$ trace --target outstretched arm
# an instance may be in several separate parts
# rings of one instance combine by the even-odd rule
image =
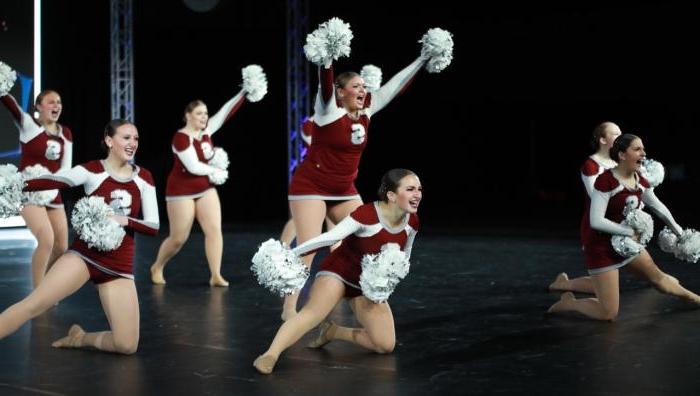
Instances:
[[[82,166],[78,165],[71,169],[65,170],[60,170],[54,174],[46,174],[27,181],[27,184],[22,191],[37,191],[68,188],[83,185],[89,179],[90,172]]]
[[[377,91],[371,94],[371,102],[369,110],[373,114],[379,111],[383,108],[399,94],[403,92],[410,84],[418,72],[426,62],[421,56],[413,62],[395,75]]]
[[[326,246],[330,246],[350,235],[356,232],[362,228],[362,224],[358,222],[350,216],[347,216],[331,230],[307,241],[293,249],[293,252],[300,256],[310,253]]]
[[[645,190],[642,196],[642,201],[653,210],[656,215],[667,225],[671,228],[676,235],[681,235],[683,229],[677,224],[668,208],[661,202],[655,194],[652,188],[650,188]]]
[[[227,121],[233,117],[233,116],[240,108],[245,101],[245,91],[242,90],[223,105],[221,109],[213,116],[209,119],[207,128],[206,129],[211,136]]]
[[[41,126],[37,125],[30,115],[23,111],[13,96],[8,94],[0,97],[0,101],[3,103],[10,113],[16,126],[18,127],[20,134],[20,141],[25,143],[37,136],[43,129]]]

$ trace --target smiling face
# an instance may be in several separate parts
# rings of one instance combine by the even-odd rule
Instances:
[[[109,149],[109,155],[114,156],[121,161],[126,162],[132,160],[138,148],[139,138],[138,132],[136,128],[133,124],[125,124],[116,128],[114,135],[105,137],[105,143]]]
[[[409,174],[400,179],[399,183],[395,191],[389,191],[387,194],[388,201],[397,206],[402,210],[409,213],[416,213],[422,198],[422,187],[419,178],[413,174]]]
[[[364,108],[365,101],[367,94],[364,81],[359,75],[356,75],[351,78],[341,87],[337,88],[336,95],[345,109],[350,112],[354,112]]]
[[[636,171],[640,171],[642,164],[646,157],[644,146],[642,140],[638,138],[634,138],[631,142],[629,146],[626,150],[619,153],[619,164],[629,170]]]
[[[199,104],[190,111],[185,113],[185,117],[187,124],[187,126],[195,130],[203,130],[206,128],[209,116],[207,106],[203,104]]]
[[[43,124],[50,123],[56,123],[61,115],[62,109],[62,103],[60,95],[54,91],[48,91],[45,93],[41,94],[35,107],[39,114],[38,121]]]

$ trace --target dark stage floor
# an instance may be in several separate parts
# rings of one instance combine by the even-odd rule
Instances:
[[[582,259],[576,237],[501,236],[493,229],[485,236],[422,232],[414,245],[411,273],[390,299],[395,317],[398,343],[393,355],[376,355],[346,343],[332,343],[322,350],[304,349],[305,339],[282,356],[272,376],[258,375],[251,363],[267,347],[279,325],[279,299],[257,285],[248,269],[254,248],[273,234],[233,232],[225,235],[224,275],[232,282],[229,289],[209,288],[201,234],[195,234],[167,269],[168,286],[152,286],[146,274],[160,239],[142,238],[138,240],[137,284],[141,306],[141,339],[139,351],[131,357],[77,350],[51,349],[50,342],[64,335],[70,324],[77,322],[90,331],[106,329],[107,324],[93,286],[87,286],[0,343],[0,395],[149,394],[308,395],[416,395],[433,394],[692,395],[700,393],[700,311],[680,301],[662,295],[628,275],[624,275],[621,314],[615,323],[598,323],[574,316],[550,317],[543,313],[559,296],[544,289],[558,271],[566,270],[571,275],[582,274]],[[0,250],[0,309],[4,309],[30,291],[29,250]],[[700,269],[653,250],[661,267],[678,277],[690,290],[700,291]],[[348,324],[354,321],[345,305],[334,314],[337,321]]]

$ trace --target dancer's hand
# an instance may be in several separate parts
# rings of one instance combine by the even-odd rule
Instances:
[[[114,215],[109,217],[116,221],[119,225],[123,226],[127,226],[128,224],[128,218],[124,216],[118,215]]]

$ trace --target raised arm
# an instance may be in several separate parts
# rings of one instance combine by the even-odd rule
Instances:
[[[0,97],[0,101],[3,103],[10,113],[16,126],[19,130],[20,134],[20,141],[24,143],[28,142],[42,132],[43,128],[36,123],[29,114],[23,111],[12,95],[8,94]]]
[[[245,101],[245,91],[242,90],[223,105],[221,109],[213,116],[209,119],[206,132],[212,135],[227,121],[237,112]]]
[[[350,235],[356,232],[362,228],[362,224],[358,222],[350,216],[347,216],[331,230],[309,240],[293,249],[293,252],[300,256],[310,253],[326,246],[330,246]]]
[[[602,192],[596,189],[595,188],[591,195],[590,218],[590,224],[593,229],[610,234],[617,235],[634,236],[634,231],[631,227],[622,225],[609,220],[605,216],[611,193],[609,192]]]
[[[373,114],[379,111],[384,107],[398,95],[404,91],[413,80],[416,75],[427,61],[421,57],[420,57],[395,75],[377,91],[371,94],[370,113]]]
[[[683,229],[677,224],[668,208],[661,202],[655,194],[652,188],[650,188],[645,190],[642,196],[642,200],[647,206],[651,208],[654,212],[665,224],[671,228],[676,235],[681,235]]]
[[[90,172],[82,166],[79,165],[67,170],[60,170],[54,174],[46,174],[27,181],[27,184],[22,191],[37,191],[57,189],[61,189],[79,186],[85,184],[88,180]]]

